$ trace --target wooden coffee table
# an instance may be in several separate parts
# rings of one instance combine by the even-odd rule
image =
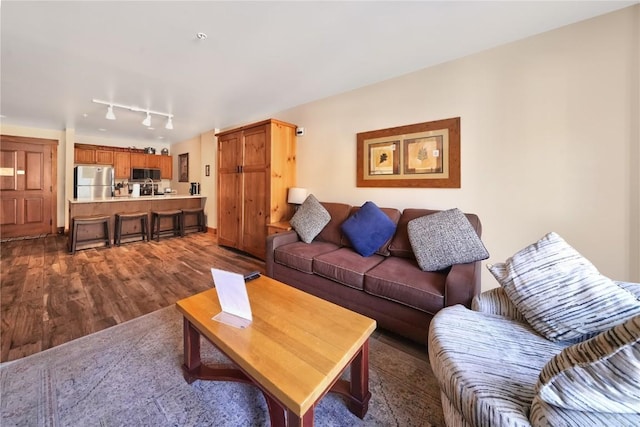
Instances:
[[[374,320],[269,278],[263,276],[246,284],[254,321],[245,329],[236,328],[210,319],[221,311],[215,288],[176,302],[177,307],[184,317],[184,377],[191,384],[195,379],[234,381],[254,384],[263,392],[268,406],[272,426],[312,426],[314,421],[314,407],[327,392],[336,392],[348,398],[349,410],[362,419],[366,415],[371,395],[368,388],[368,340],[377,325]],[[200,360],[200,335],[207,339],[233,362],[233,366],[205,366]],[[340,375],[350,365],[350,381],[341,380]]]

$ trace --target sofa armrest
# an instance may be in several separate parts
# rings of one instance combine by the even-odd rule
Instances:
[[[481,265],[481,261],[476,262],[463,264],[456,264],[452,266],[447,276],[445,283],[445,306],[449,306],[461,304],[470,309],[473,298],[480,293]]]
[[[474,297],[471,308],[475,311],[503,316],[523,323],[527,323],[526,319],[508,297],[503,288],[496,288],[485,291],[475,297]]]
[[[267,236],[266,243],[266,256],[265,263],[266,275],[269,277],[273,277],[274,251],[279,247],[287,244],[294,243],[300,240],[298,234],[294,230],[290,230],[282,233],[278,233]]]

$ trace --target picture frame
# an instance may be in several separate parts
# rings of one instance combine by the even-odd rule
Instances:
[[[359,133],[357,133],[357,148],[356,181],[357,187],[404,187],[427,188],[461,188],[460,157],[460,117],[445,119]]]
[[[189,182],[189,153],[179,154],[178,161],[179,182]]]

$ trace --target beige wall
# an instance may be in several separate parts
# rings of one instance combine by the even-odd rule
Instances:
[[[615,279],[640,281],[639,216],[638,201],[640,197],[638,139],[639,128],[638,93],[639,5],[630,8],[377,84],[297,107],[273,116],[306,128],[306,135],[298,139],[298,186],[306,187],[321,200],[361,204],[368,200],[390,207],[459,208],[479,215],[483,223],[483,239],[491,255],[487,263],[500,262],[550,231],[556,231],[596,265],[602,273]],[[461,117],[462,189],[379,189],[357,188],[355,184],[356,133],[458,116]],[[485,269],[483,273],[483,290],[498,284]]]

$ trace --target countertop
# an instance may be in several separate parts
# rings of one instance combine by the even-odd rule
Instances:
[[[187,195],[170,194],[166,195],[152,195],[135,197],[127,196],[111,197],[107,198],[95,199],[69,199],[69,204],[103,203],[118,202],[148,201],[155,200],[161,201],[164,200],[187,199],[200,199],[205,198],[205,196],[199,195]]]

